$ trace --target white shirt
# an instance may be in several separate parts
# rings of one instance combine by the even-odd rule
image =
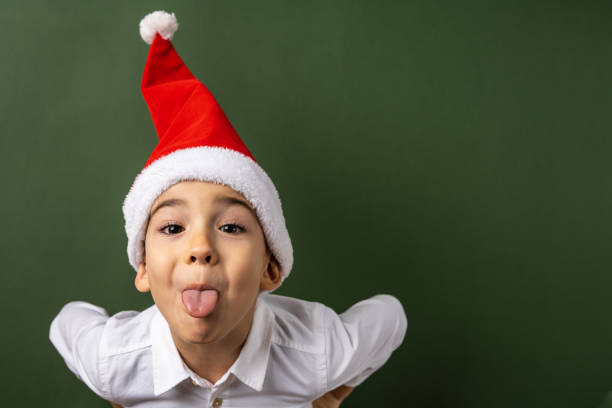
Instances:
[[[239,356],[223,377],[213,384],[195,374],[183,362],[173,342],[168,324],[155,305],[141,312],[129,311],[121,312],[109,318],[104,309],[84,302],[73,302],[66,304],[50,325],[50,338],[70,369],[99,396],[127,407],[291,407],[311,407],[312,400],[341,385],[357,386],[382,365],[403,340],[407,326],[406,316],[400,302],[391,295],[378,295],[356,304],[340,315],[322,304],[269,294],[261,294],[257,301],[252,327]]]

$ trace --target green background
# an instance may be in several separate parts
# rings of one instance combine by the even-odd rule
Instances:
[[[138,21],[157,8],[175,12],[181,25],[173,43],[193,73],[211,89],[244,141],[278,187],[295,251],[295,268],[278,293],[323,302],[341,311],[357,301],[378,293],[392,293],[402,301],[410,321],[406,339],[387,364],[354,392],[343,407],[598,407],[612,388],[612,250],[612,111],[612,4],[608,1],[371,1],[99,1],[3,1],[0,9],[0,172],[2,178],[1,293],[2,406],[108,407],[71,374],[48,340],[49,323],[62,306],[70,300],[86,300],[115,311],[146,308],[152,300],[133,288],[134,273],[127,261],[121,203],[155,144],[154,128],[138,87],[148,48],[138,35]]]

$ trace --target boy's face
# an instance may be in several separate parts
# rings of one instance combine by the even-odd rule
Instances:
[[[281,284],[280,267],[267,248],[262,230],[252,207],[242,195],[229,187],[208,182],[189,181],[176,184],[160,195],[152,205],[145,238],[145,261],[140,265],[135,281],[138,290],[145,292],[150,290],[157,306],[169,324],[175,342],[194,344],[208,344],[245,335],[250,329],[256,300],[260,290],[271,290]]]

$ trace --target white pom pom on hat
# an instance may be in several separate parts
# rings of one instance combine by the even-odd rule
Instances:
[[[156,34],[159,33],[162,38],[167,40],[171,40],[173,35],[178,29],[178,23],[174,13],[171,14],[164,11],[155,11],[145,16],[140,22],[139,29],[140,27],[140,34],[143,40],[148,44],[152,44]]]

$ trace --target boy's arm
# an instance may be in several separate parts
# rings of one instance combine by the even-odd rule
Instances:
[[[110,399],[109,395],[103,388],[99,368],[99,346],[105,324],[108,319],[108,315],[104,309],[85,302],[70,302],[64,306],[51,324],[49,337],[51,341],[66,363],[69,369],[92,390],[104,399]]]
[[[378,295],[355,304],[339,316],[332,309],[325,307],[324,312],[326,325],[325,330],[325,337],[327,364],[327,391],[332,390],[344,385],[351,387],[356,387],[387,361],[391,354],[402,342],[407,328],[407,319],[401,303],[394,297],[389,295]]]

